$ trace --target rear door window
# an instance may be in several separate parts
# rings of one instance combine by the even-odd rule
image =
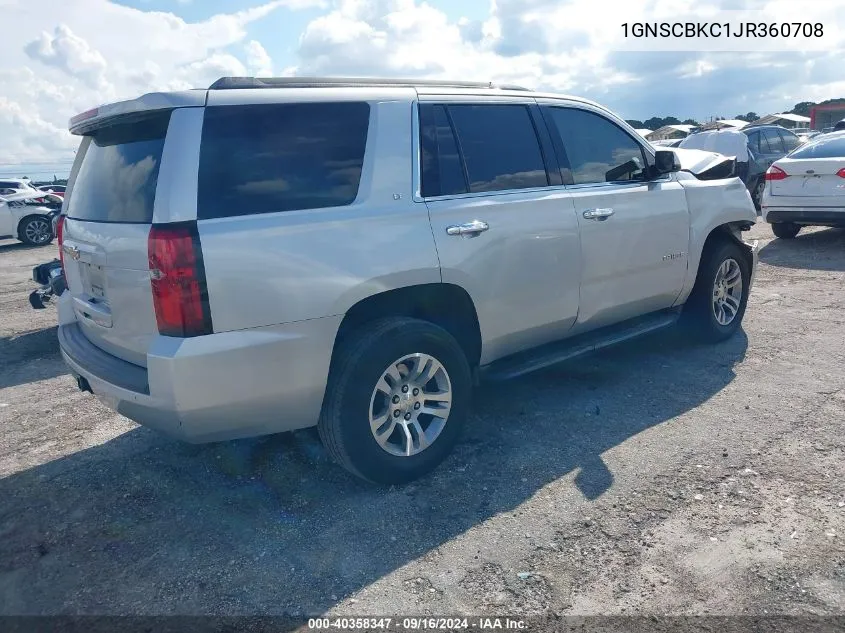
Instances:
[[[585,184],[611,182],[640,181],[646,179],[647,167],[646,157],[640,144],[624,130],[613,122],[593,112],[571,107],[548,107],[544,110],[550,117],[562,143],[563,150],[568,161],[573,184]],[[559,157],[563,165],[567,162]]]
[[[786,151],[783,144],[783,140],[777,130],[773,129],[767,129],[762,131],[764,142],[768,143],[768,152],[763,153],[778,154],[782,154]]]
[[[485,192],[531,188],[548,186],[549,182],[539,141],[527,105],[490,104],[450,104],[447,109],[457,137],[459,150],[464,159],[470,192]]]
[[[326,102],[207,107],[205,112],[200,155],[198,205],[198,219],[205,219],[350,205],[357,196],[361,175],[369,124],[369,104],[361,102]]]
[[[464,193],[468,191],[465,173],[449,118],[445,106],[430,104],[419,104],[420,121],[422,166],[422,181],[421,194],[425,197],[431,197]]]
[[[790,152],[799,146],[801,143],[800,139],[793,133],[781,129],[780,133],[784,146],[786,152]]]
[[[122,223],[148,223],[152,221],[155,195],[163,148],[170,118],[170,111],[163,113],[156,113],[130,122],[114,124],[96,130],[85,138],[80,146],[76,160],[80,162],[67,208],[68,217],[79,220]]]

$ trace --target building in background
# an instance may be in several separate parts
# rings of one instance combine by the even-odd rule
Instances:
[[[788,113],[778,113],[764,116],[754,122],[750,125],[777,125],[789,129],[801,129],[811,127],[811,117]]]
[[[717,119],[703,124],[699,130],[704,131],[726,129],[735,129],[739,130],[749,124],[745,121],[737,119]]]
[[[828,128],[832,128],[840,121],[845,118],[845,103],[820,105],[810,108],[810,128],[814,130],[824,130]]]
[[[650,141],[678,139],[683,138],[689,135],[693,129],[696,129],[696,126],[685,124],[677,124],[675,125],[666,125],[652,132],[646,136],[646,139]]]

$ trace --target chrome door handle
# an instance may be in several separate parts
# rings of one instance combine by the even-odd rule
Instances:
[[[452,235],[474,237],[481,233],[489,229],[489,225],[485,222],[477,220],[459,225],[452,225],[447,227],[446,231],[448,235]]]
[[[610,217],[614,214],[614,210],[611,208],[597,208],[583,211],[583,218],[588,219],[603,221]]]

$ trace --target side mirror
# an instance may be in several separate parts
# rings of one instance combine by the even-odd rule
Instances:
[[[681,164],[675,152],[668,150],[662,150],[658,149],[655,153],[654,173],[657,176],[679,171],[681,170]]]

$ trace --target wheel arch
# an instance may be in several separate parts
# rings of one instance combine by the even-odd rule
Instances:
[[[30,220],[34,218],[40,218],[45,220],[48,224],[50,228],[52,235],[52,224],[51,219],[48,214],[38,213],[29,213],[25,215],[18,221],[16,229],[16,235],[20,240],[22,233],[22,231],[26,223]]]
[[[401,316],[421,319],[435,324],[446,330],[456,339],[463,350],[471,367],[477,366],[481,355],[482,342],[477,312],[471,298],[465,289],[455,284],[443,283],[430,283],[407,286],[370,295],[360,300],[347,310],[338,330],[333,349],[333,356],[338,347],[350,334],[365,324],[384,317]]]
[[[694,255],[691,253],[686,284],[674,305],[678,306],[684,304],[689,298],[695,284],[702,261],[705,252],[721,241],[730,241],[738,244],[741,248],[749,268],[754,266],[754,257],[748,244],[743,241],[742,232],[755,224],[749,220],[732,220],[712,226],[702,242],[702,246]]]

